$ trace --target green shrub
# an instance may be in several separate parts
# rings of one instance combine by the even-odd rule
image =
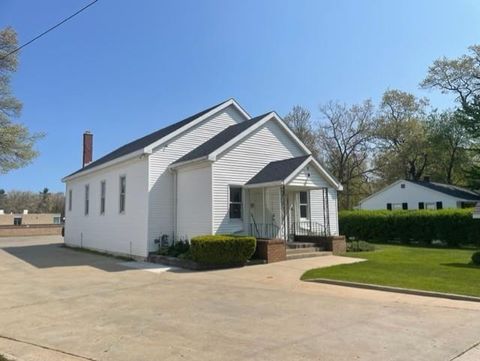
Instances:
[[[376,247],[372,244],[365,241],[359,240],[361,241],[353,241],[347,242],[347,252],[355,252],[370,251],[374,251]]]
[[[441,241],[452,247],[462,244],[480,244],[480,221],[472,219],[472,209],[444,209],[442,210],[431,210],[389,211],[385,210],[375,211],[360,210],[356,211],[343,211],[339,213],[339,219],[340,233],[350,238],[382,242],[397,242],[408,243],[412,242],[430,244],[434,241]]]
[[[158,254],[168,256],[174,257],[178,257],[183,254],[188,252],[190,248],[190,244],[188,242],[182,241],[178,241],[166,247],[161,247],[158,252]]]
[[[254,237],[250,237],[227,235],[207,235],[205,236],[198,236],[191,239],[191,245],[190,250],[192,259],[197,262],[205,264],[220,265],[243,265],[252,256],[255,251],[256,245],[256,240]]]
[[[478,251],[473,253],[471,259],[473,264],[478,265],[480,265],[480,251]]]

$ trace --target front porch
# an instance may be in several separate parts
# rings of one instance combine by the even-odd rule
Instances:
[[[279,239],[289,242],[294,242],[296,237],[303,236],[325,237],[331,235],[329,204],[328,200],[329,196],[327,187],[273,186],[275,187],[253,187],[245,189],[245,228],[248,234],[258,238]]]

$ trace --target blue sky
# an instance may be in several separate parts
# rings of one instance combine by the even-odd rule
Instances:
[[[54,191],[63,191],[61,177],[79,168],[81,164],[81,134],[88,129],[94,133],[94,159],[125,143],[231,97],[236,98],[252,115],[274,110],[283,116],[296,104],[306,106],[318,119],[318,105],[331,100],[353,103],[369,98],[377,102],[385,89],[396,88],[429,97],[436,108],[452,106],[452,98],[435,92],[423,91],[417,88],[432,61],[439,56],[457,56],[465,52],[467,47],[480,41],[480,4],[476,1],[329,1],[325,0],[259,1],[153,1],[101,0],[85,12],[24,49],[20,55],[20,67],[13,79],[14,94],[25,104],[21,120],[33,130],[46,132],[46,137],[37,145],[41,154],[30,166],[0,176],[0,188],[38,191],[46,187]],[[1,0],[0,5],[0,27],[11,25],[17,30],[21,44],[90,2],[77,0],[45,0],[41,1]]]

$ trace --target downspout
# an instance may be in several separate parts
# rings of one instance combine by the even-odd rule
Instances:
[[[173,175],[173,238],[173,242],[175,242],[177,234],[177,194],[178,182],[177,171],[176,169],[172,169]]]

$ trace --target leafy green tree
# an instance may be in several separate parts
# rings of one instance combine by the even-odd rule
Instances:
[[[22,105],[11,93],[10,81],[11,75],[17,70],[17,58],[16,53],[11,55],[6,56],[17,47],[17,39],[15,31],[9,27],[0,31],[0,173],[6,173],[11,170],[25,166],[31,162],[38,154],[34,147],[35,143],[43,134],[33,134],[29,132],[28,128],[21,124],[14,122],[11,120],[20,116]]]
[[[411,94],[398,90],[387,90],[383,95],[377,118],[377,127],[375,136],[377,145],[375,160],[377,173],[384,183],[390,183],[400,178],[419,180],[424,175],[429,163],[430,145],[428,141],[426,123],[426,108],[429,102],[424,98],[418,98]]]
[[[453,94],[460,105],[459,108],[460,121],[468,133],[471,139],[470,150],[475,155],[470,158],[471,160],[470,164],[465,165],[465,170],[471,187],[480,188],[480,165],[478,159],[480,156],[480,51],[480,45],[474,45],[468,48],[468,52],[456,58],[451,59],[444,57],[435,60],[429,69],[426,78],[419,84],[424,88],[431,88],[438,89],[443,93]]]
[[[428,136],[431,149],[431,162],[428,170],[433,179],[450,184],[466,184],[466,168],[470,168],[472,161],[472,155],[470,150],[471,144],[469,135],[463,124],[463,115],[457,111],[450,111],[436,112],[430,113],[427,123]]]

